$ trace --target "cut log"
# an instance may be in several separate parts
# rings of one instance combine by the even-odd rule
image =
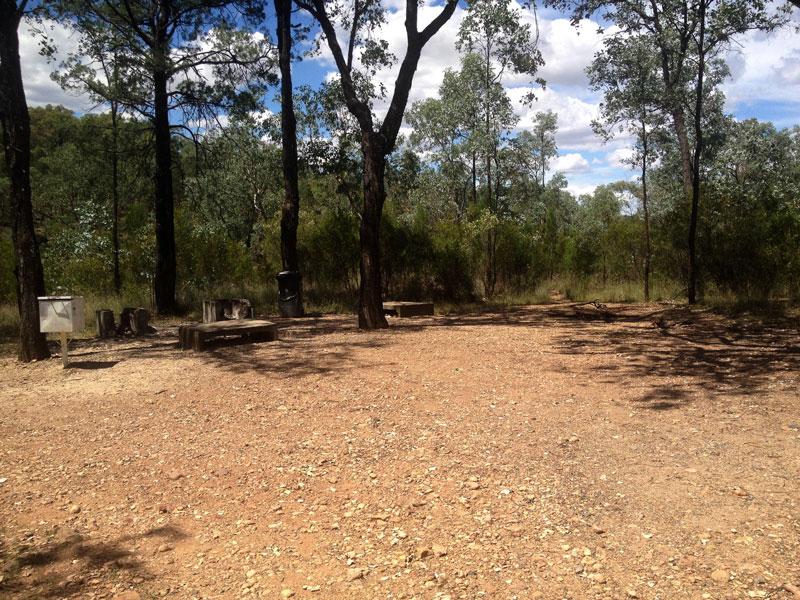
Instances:
[[[252,319],[254,315],[253,307],[250,301],[246,299],[215,299],[215,300],[203,300],[203,323],[212,323],[227,320],[231,320]]]
[[[203,318],[203,323],[212,323],[225,320],[224,312],[225,304],[225,299],[218,299],[216,300],[204,300],[202,304]]]
[[[143,308],[135,308],[132,313],[131,316],[130,328],[134,335],[139,336],[153,331],[149,324],[150,315],[149,311]]]
[[[116,330],[118,335],[124,335],[131,334],[135,336],[139,336],[155,332],[155,328],[149,325],[150,314],[148,310],[143,308],[124,307],[120,315],[120,322]]]
[[[96,311],[97,335],[100,338],[106,338],[113,337],[116,333],[116,327],[114,314],[112,310],[106,309],[101,309]]]

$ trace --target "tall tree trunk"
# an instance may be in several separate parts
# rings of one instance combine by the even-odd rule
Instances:
[[[49,354],[45,336],[39,331],[38,306],[37,296],[45,294],[43,270],[34,228],[30,178],[30,123],[22,78],[19,51],[18,27],[21,15],[14,0],[0,0],[0,116],[5,160],[10,180],[10,202],[17,302],[20,319],[20,342],[18,357],[21,362],[47,358]]]
[[[647,177],[648,151],[648,146],[646,126],[642,123],[642,143],[643,147],[642,154],[642,202],[644,222],[645,244],[644,269],[644,299],[646,302],[650,300],[650,279],[651,257],[651,248],[650,229],[648,200]]]
[[[688,241],[689,260],[688,279],[688,304],[695,304],[697,300],[697,291],[698,269],[696,250],[696,241],[699,209],[700,187],[700,171],[704,141],[702,127],[705,60],[705,38],[706,0],[700,0],[699,17],[699,30],[698,65],[696,89],[694,128],[695,144],[692,166],[692,181],[690,219]]]
[[[472,165],[471,169],[472,181],[472,200],[474,206],[477,202],[477,154],[476,150],[472,150]]]
[[[292,45],[291,18],[292,4],[291,0],[275,0],[275,7],[277,18],[277,32],[280,70],[281,74],[281,115],[282,137],[282,159],[284,183],[284,197],[281,216],[281,251],[283,270],[299,271],[299,263],[297,249],[297,231],[299,220],[299,206],[298,163],[296,131],[296,120],[294,111],[291,66],[291,53]]]
[[[113,279],[115,292],[119,294],[121,290],[120,255],[119,228],[119,142],[118,119],[118,107],[116,102],[112,100],[111,105],[112,139],[112,241],[113,263]]]
[[[156,260],[154,288],[156,311],[160,314],[174,313],[176,309],[175,295],[176,283],[176,252],[174,222],[174,204],[172,170],[171,139],[167,86],[168,76],[165,68],[156,68],[153,73],[154,83],[154,97],[155,177],[155,202]],[[156,64],[165,64],[165,59],[157,60]]]
[[[546,167],[545,146],[545,136],[544,129],[542,126],[542,131],[540,135],[540,147],[541,169],[541,173],[542,177],[541,182],[542,190],[546,189],[545,188]]]
[[[372,329],[389,327],[383,312],[380,240],[380,227],[382,211],[385,199],[385,184],[384,180],[386,163],[385,142],[381,134],[364,132],[362,136],[363,170],[363,179],[364,195],[360,226],[360,272],[361,282],[359,292],[359,327],[363,329]]]

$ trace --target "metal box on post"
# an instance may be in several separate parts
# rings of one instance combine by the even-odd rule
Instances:
[[[83,297],[71,296],[38,297],[39,305],[40,331],[44,333],[72,333],[80,331],[85,328],[85,303]]]
[[[39,307],[39,324],[41,333],[60,333],[63,366],[67,367],[67,334],[81,331],[85,326],[85,303],[83,297],[73,296],[51,296],[47,297],[38,297]]]

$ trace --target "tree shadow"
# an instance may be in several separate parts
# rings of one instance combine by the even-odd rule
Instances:
[[[379,365],[374,361],[366,359],[364,354],[357,351],[381,348],[391,342],[390,330],[386,335],[358,331],[356,318],[338,315],[329,317],[313,317],[289,319],[273,318],[278,326],[278,339],[271,342],[215,345],[206,351],[186,352],[187,356],[198,358],[210,366],[221,368],[237,373],[253,372],[268,373],[290,377],[318,374],[330,374],[358,368],[369,368]]]
[[[91,360],[87,361],[70,361],[67,366],[68,369],[82,369],[86,370],[107,369],[113,367],[120,362],[117,360],[109,360],[105,361],[97,360],[94,361]]]
[[[91,572],[101,569],[124,571],[144,579],[150,578],[151,574],[145,569],[142,563],[125,545],[130,542],[156,537],[161,542],[176,542],[187,538],[187,534],[177,527],[169,525],[152,529],[142,534],[124,535],[110,541],[95,542],[85,540],[80,534],[72,534],[63,539],[33,550],[23,545],[15,551],[7,550],[0,542],[0,559],[4,566],[5,579],[0,584],[0,595],[13,594],[23,598],[59,598],[83,592],[92,588],[87,581]]]
[[[590,368],[605,376],[603,383],[623,386],[638,378],[653,378],[656,383],[637,401],[655,411],[684,407],[699,396],[694,387],[710,392],[732,392],[751,395],[764,391],[783,372],[797,373],[800,369],[800,319],[782,316],[732,319],[707,309],[697,309],[682,305],[668,305],[653,309],[634,304],[557,303],[527,307],[516,307],[440,317],[422,326],[427,327],[469,327],[484,326],[545,327],[558,329],[554,353],[605,356],[609,358]]]

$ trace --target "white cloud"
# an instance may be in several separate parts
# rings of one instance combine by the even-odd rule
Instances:
[[[728,110],[735,110],[742,105],[748,105],[765,101],[792,104],[796,107],[789,116],[792,122],[800,121],[800,36],[797,32],[797,28],[800,24],[800,16],[796,13],[794,22],[781,30],[770,33],[752,31],[739,38],[739,43],[727,53],[726,60],[731,70],[731,77],[723,86],[726,96]]]
[[[556,172],[561,172],[566,174],[575,173],[584,173],[590,171],[591,167],[588,161],[579,153],[560,154],[552,163],[550,167],[551,171]]]
[[[57,49],[57,55],[50,62],[40,54],[40,40],[29,24],[23,22],[19,29],[21,66],[27,101],[30,106],[40,106],[49,104],[62,105],[74,111],[89,111],[93,106],[88,96],[66,92],[51,79],[51,74],[68,54],[77,48],[77,42],[68,29],[54,22],[45,22],[47,33]]]
[[[630,170],[633,168],[630,163],[625,161],[630,161],[634,154],[633,148],[629,147],[620,147],[609,152],[606,159],[608,164],[612,167],[621,169]]]

